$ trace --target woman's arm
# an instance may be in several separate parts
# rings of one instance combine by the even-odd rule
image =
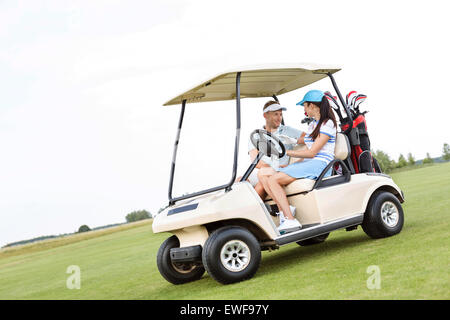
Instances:
[[[328,135],[324,134],[319,134],[319,135],[311,147],[311,149],[297,150],[296,151],[292,150],[288,150],[286,151],[287,155],[292,157],[299,158],[314,158],[316,155],[323,147],[327,142],[330,137]],[[303,138],[304,138],[303,134],[302,136],[299,140]]]

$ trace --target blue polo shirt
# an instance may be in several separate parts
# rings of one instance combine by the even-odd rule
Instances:
[[[287,136],[296,140],[299,139],[303,132],[300,130],[284,125],[280,125],[275,132],[270,133],[278,138],[281,135]],[[278,169],[278,165],[287,165],[289,162],[289,156],[286,155],[274,163],[271,158],[264,155],[261,160],[275,169]],[[248,146],[248,153],[252,150],[256,149],[252,143],[249,137]],[[292,144],[285,144],[286,150],[291,150],[294,145]],[[263,126],[264,131],[266,126]]]

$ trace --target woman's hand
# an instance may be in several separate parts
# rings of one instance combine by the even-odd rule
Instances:
[[[314,158],[316,155],[322,148],[327,142],[329,140],[329,136],[328,136],[324,134],[319,134],[318,138],[316,139],[310,149],[296,150],[297,151],[291,150],[287,150],[286,153],[288,156],[296,158]]]

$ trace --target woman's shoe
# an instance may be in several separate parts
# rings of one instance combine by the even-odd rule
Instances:
[[[279,226],[278,226],[277,230],[282,234],[290,232],[296,231],[302,228],[302,225],[295,219],[285,219],[283,223]]]

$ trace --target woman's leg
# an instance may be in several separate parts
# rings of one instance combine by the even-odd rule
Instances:
[[[290,210],[290,206],[283,186],[284,186],[292,182],[297,179],[282,172],[279,172],[269,177],[267,182],[272,195],[273,200],[276,202],[280,211],[283,211],[287,219],[294,219],[294,218]]]
[[[264,188],[270,197],[275,202],[278,207],[280,212],[282,211],[281,206],[276,197],[274,197],[268,182],[270,177],[277,173],[274,169],[273,171],[262,171],[262,172],[258,174],[259,181],[263,184]]]

